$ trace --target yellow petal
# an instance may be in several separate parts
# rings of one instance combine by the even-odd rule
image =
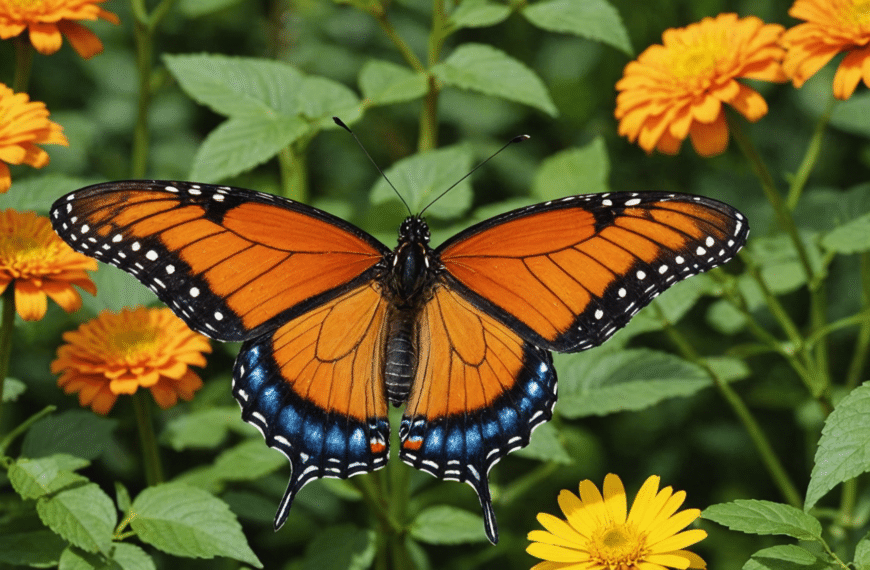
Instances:
[[[627,506],[627,502],[625,490],[623,484],[618,476],[612,473],[605,476],[603,487],[603,495],[606,508],[612,521],[618,524],[622,524],[626,521]]]
[[[572,563],[585,562],[589,560],[589,554],[576,550],[536,542],[529,545],[526,549],[527,553],[538,558],[555,562],[565,562]]]

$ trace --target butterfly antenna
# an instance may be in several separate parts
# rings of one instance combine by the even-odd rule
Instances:
[[[445,190],[428,204],[420,213],[419,216],[422,216],[424,212],[438,200],[463,181],[474,173],[478,169],[504,150],[512,144],[522,142],[529,139],[531,136],[523,134],[515,137],[509,141],[497,151],[481,162],[465,175]]]
[[[394,191],[401,201],[404,204],[410,215],[414,215],[413,214],[409,206],[405,200],[368,152],[364,146],[352,130],[340,119],[334,116],[333,119],[336,124],[346,130],[354,139],[363,151],[370,161],[375,167],[384,179]]]

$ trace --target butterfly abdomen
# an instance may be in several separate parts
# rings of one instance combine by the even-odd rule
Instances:
[[[417,354],[415,332],[416,310],[397,310],[394,316],[389,322],[387,333],[385,361],[384,368],[384,380],[387,399],[395,406],[400,406],[407,400],[417,364]]]

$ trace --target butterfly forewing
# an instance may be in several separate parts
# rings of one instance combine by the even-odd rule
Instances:
[[[749,227],[741,214],[726,204],[703,197],[652,192],[575,196],[522,209],[487,220],[450,239],[438,249],[447,280],[480,309],[492,313],[531,342],[548,349],[563,352],[580,351],[601,344],[651,300],[674,283],[727,262],[744,245]]]

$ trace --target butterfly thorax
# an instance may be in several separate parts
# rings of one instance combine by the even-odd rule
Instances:
[[[384,367],[384,377],[387,399],[398,407],[407,400],[416,370],[419,341],[417,327],[419,311],[430,295],[435,278],[437,264],[434,251],[428,245],[430,236],[428,226],[422,218],[408,217],[400,228],[398,245],[392,253],[391,263],[385,286],[394,300],[391,304],[393,313],[388,321]]]

